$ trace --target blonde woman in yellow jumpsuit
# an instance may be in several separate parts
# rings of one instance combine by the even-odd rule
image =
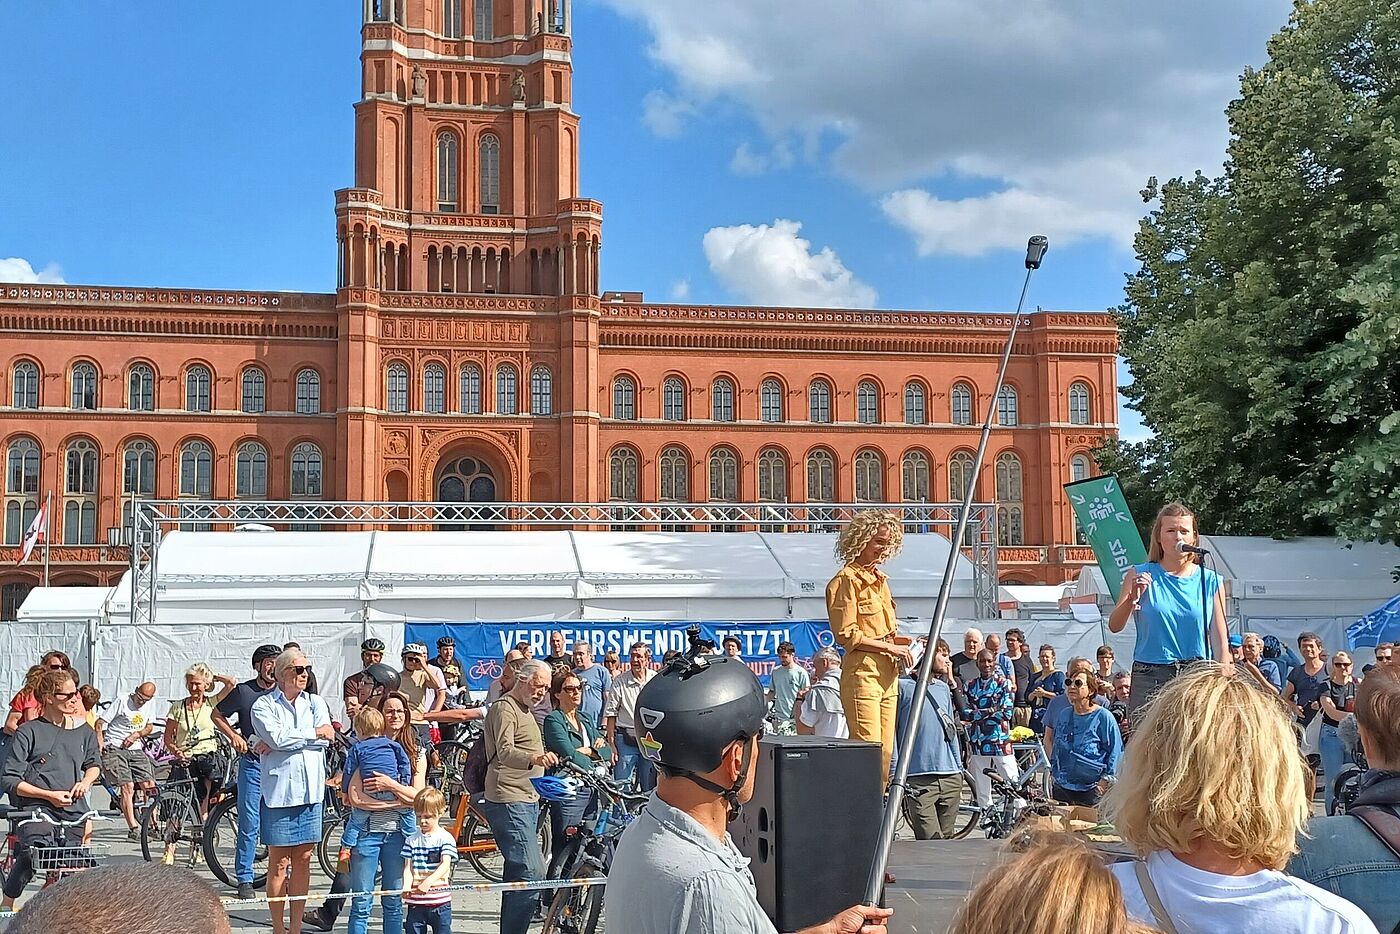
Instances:
[[[845,649],[841,678],[841,696],[850,738],[880,744],[882,781],[887,782],[894,743],[899,673],[913,664],[909,638],[898,634],[894,602],[885,575],[877,566],[897,554],[902,544],[901,520],[891,512],[872,510],[858,513],[841,534],[835,550],[845,565],[827,585],[826,596],[830,625],[837,642]]]

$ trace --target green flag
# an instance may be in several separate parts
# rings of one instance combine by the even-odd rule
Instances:
[[[1146,550],[1115,475],[1105,475],[1064,485],[1077,521],[1094,552],[1112,595],[1116,598],[1123,578],[1130,567],[1147,561]]]

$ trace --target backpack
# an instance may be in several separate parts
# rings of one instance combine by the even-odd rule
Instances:
[[[486,747],[486,733],[484,727],[468,749],[466,760],[462,772],[462,782],[465,792],[470,796],[480,795],[485,792],[487,770],[490,760]]]

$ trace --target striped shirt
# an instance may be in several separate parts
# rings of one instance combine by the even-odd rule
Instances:
[[[450,860],[458,858],[457,844],[452,834],[439,825],[429,835],[419,831],[407,836],[401,855],[409,862],[414,887],[440,867],[444,857]],[[410,893],[404,897],[408,905],[435,906],[452,903],[452,893],[445,889],[440,891],[435,889],[429,894]],[[449,880],[444,880],[444,885],[448,884]]]

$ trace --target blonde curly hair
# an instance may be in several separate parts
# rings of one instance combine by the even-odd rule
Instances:
[[[877,563],[887,561],[899,553],[902,547],[902,519],[892,511],[871,509],[857,512],[841,533],[835,547],[835,554],[846,565],[856,560],[865,547],[883,526],[890,530],[890,545],[878,558]]]

